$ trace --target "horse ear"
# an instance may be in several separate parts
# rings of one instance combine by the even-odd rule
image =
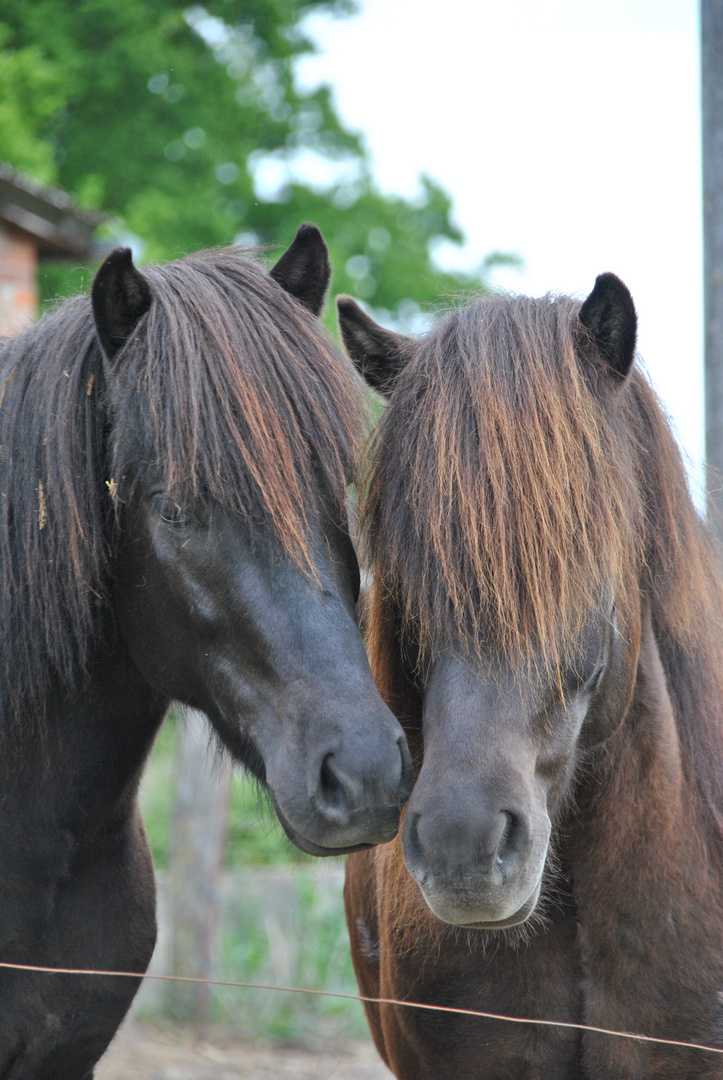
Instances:
[[[340,330],[346,350],[362,376],[372,388],[384,395],[389,393],[399,373],[410,358],[414,345],[413,338],[386,330],[369,317],[350,296],[338,296],[337,303]]]
[[[598,355],[613,373],[622,380],[627,377],[635,357],[637,329],[637,317],[631,294],[623,282],[613,273],[605,273],[597,276],[594,288],[582,305],[579,315],[580,323],[587,333],[588,340],[595,348]]]
[[[270,275],[282,288],[293,296],[315,316],[319,316],[323,308],[331,276],[331,269],[327,247],[318,228],[310,224],[302,224],[298,230],[295,238],[291,245],[270,271]]]
[[[103,351],[108,359],[112,360],[125,343],[141,318],[149,309],[151,302],[151,290],[146,280],[134,266],[130,248],[117,248],[108,255],[95,275],[91,292],[92,305],[97,332]]]

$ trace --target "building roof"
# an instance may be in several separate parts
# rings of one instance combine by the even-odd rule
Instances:
[[[57,257],[87,258],[93,254],[94,248],[93,234],[95,229],[109,218],[107,214],[82,208],[66,193],[56,188],[41,185],[27,176],[16,171],[4,163],[0,163],[0,221],[21,230],[36,241],[40,258]]]

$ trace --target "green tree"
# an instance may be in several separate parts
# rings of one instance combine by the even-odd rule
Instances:
[[[352,9],[346,0],[211,0],[203,7],[190,7],[181,0],[76,0],[3,0],[0,19],[0,158],[73,192],[82,202],[108,211],[147,243],[147,258],[161,259],[209,245],[229,243],[240,235],[264,245],[288,244],[303,219],[318,223],[330,245],[337,291],[350,291],[376,307],[404,313],[404,301],[433,302],[441,293],[458,292],[463,280],[435,269],[429,247],[438,237],[457,242],[463,238],[451,219],[449,197],[427,178],[416,202],[382,195],[374,186],[360,137],[344,129],[334,111],[327,87],[300,96],[292,79],[295,59],[314,47],[304,33],[303,16],[321,8],[340,15]]]

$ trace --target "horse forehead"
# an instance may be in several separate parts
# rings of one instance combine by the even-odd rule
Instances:
[[[615,608],[606,600],[599,609],[583,619],[575,639],[567,644],[552,658],[544,656],[540,647],[532,643],[525,655],[512,659],[499,650],[492,648],[474,653],[460,645],[449,644],[438,646],[429,662],[426,695],[436,697],[451,693],[458,700],[468,699],[490,708],[520,708],[530,711],[548,702],[551,694],[556,694],[567,672],[584,674],[597,664],[605,648],[606,632],[618,633]],[[494,641],[493,627],[489,629],[488,640]]]
[[[530,665],[519,669],[499,654],[491,653],[473,656],[454,651],[445,651],[437,655],[430,666],[425,695],[425,704],[431,708],[455,711],[459,709],[475,713],[491,713],[506,712],[512,709],[528,712],[545,698],[546,683]]]

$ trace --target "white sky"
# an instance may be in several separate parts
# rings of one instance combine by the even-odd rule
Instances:
[[[469,239],[464,252],[444,252],[444,264],[473,268],[492,250],[516,252],[524,259],[526,269],[495,278],[503,286],[535,295],[550,290],[586,296],[599,272],[613,270],[630,286],[640,316],[639,347],[646,366],[671,415],[697,480],[704,452],[702,405],[702,305],[698,26],[695,0],[361,0],[361,15],[342,20],[314,17],[309,23],[322,55],[304,60],[300,72],[304,83],[330,82],[344,122],[363,133],[372,155],[375,175],[383,190],[413,195],[421,172],[428,172],[452,194],[455,218]]]

